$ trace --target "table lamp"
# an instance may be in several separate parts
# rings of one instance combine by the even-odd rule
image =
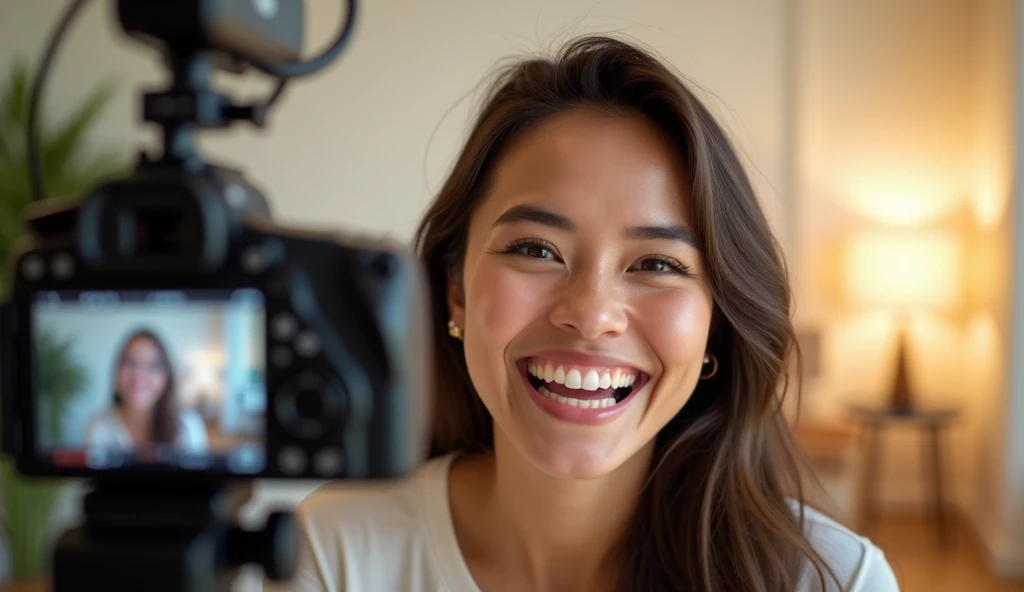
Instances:
[[[913,397],[908,373],[907,352],[909,314],[917,310],[935,313],[951,312],[960,302],[962,246],[953,231],[895,231],[866,231],[853,236],[847,246],[847,259],[845,267],[845,294],[853,304],[867,308],[882,308],[895,312],[897,321],[897,357],[890,397],[892,411],[907,412],[912,411]]]

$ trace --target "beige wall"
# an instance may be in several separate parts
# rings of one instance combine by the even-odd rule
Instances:
[[[473,90],[499,59],[508,55],[550,48],[574,33],[614,31],[646,42],[707,91],[713,107],[736,134],[743,150],[748,154],[772,211],[781,217],[779,188],[785,167],[778,146],[782,137],[782,0],[671,2],[620,0],[603,1],[581,0],[503,2],[390,0],[386,2],[363,2],[358,32],[348,50],[328,70],[293,84],[263,133],[242,126],[229,133],[213,132],[205,142],[209,156],[241,165],[266,189],[282,221],[387,232],[407,237],[458,148],[474,102]],[[106,117],[102,138],[133,146],[144,134],[135,122],[138,84],[163,79],[150,52],[122,41],[115,24],[107,19],[109,2],[92,2],[62,50],[46,98],[59,111],[92,81],[114,75],[123,82],[123,91]],[[22,1],[4,4],[4,11],[18,16],[0,21],[0,55],[36,54],[63,4]],[[308,46],[319,49],[332,34],[341,13],[339,0],[310,0]],[[270,86],[255,72],[251,82],[230,84],[255,97]]]
[[[1022,332],[1013,324],[1021,305],[1012,290],[1011,276],[1022,277],[1014,268],[1015,236],[1020,236],[1019,197],[1015,168],[1019,170],[1019,134],[1013,123],[1019,111],[1017,81],[1020,59],[1018,48],[1020,3],[1007,0],[986,0],[980,4],[977,34],[976,127],[975,182],[970,211],[978,230],[976,260],[979,283],[990,297],[979,299],[978,309],[970,321],[967,358],[970,362],[974,397],[970,397],[974,421],[965,450],[968,460],[964,478],[969,480],[967,509],[980,536],[984,540],[994,567],[1004,574],[1024,575],[1024,547],[1014,548],[1015,526],[1024,509],[1013,501],[1014,481],[1010,476],[1020,472],[1021,460],[1011,451],[1020,446],[1013,441],[1014,427],[1022,425],[1011,412],[1014,400],[1021,400],[1020,380],[1013,377],[1016,341]]]

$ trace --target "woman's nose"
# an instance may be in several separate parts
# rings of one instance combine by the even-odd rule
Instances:
[[[555,304],[552,308],[550,318],[552,323],[561,328],[575,333],[585,339],[595,339],[605,336],[615,336],[623,334],[628,326],[627,309],[621,288],[614,278],[599,272],[591,272],[575,277],[571,276],[557,295]]]

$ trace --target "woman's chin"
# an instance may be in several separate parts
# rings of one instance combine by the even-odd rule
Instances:
[[[148,397],[142,397],[136,398],[128,397],[125,401],[125,406],[129,411],[136,412],[146,411],[153,406]]]
[[[596,443],[564,442],[560,443],[535,441],[530,445],[529,460],[537,469],[553,478],[572,480],[595,479],[609,475],[619,468],[629,455],[606,444]]]

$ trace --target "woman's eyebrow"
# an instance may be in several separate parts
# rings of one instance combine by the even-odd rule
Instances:
[[[521,204],[510,208],[495,220],[492,227],[524,221],[537,223],[573,233],[577,228],[575,223],[567,217],[535,205]],[[668,224],[633,227],[626,229],[625,235],[628,239],[640,241],[653,240],[670,240],[680,242],[695,248],[699,248],[696,238],[692,231],[684,225]]]
[[[558,229],[572,232],[576,230],[576,225],[567,217],[533,205],[521,204],[510,208],[497,218],[492,227],[523,221],[529,221],[554,227]]]
[[[696,238],[692,231],[688,227],[681,225],[670,224],[662,226],[648,226],[634,227],[627,229],[626,234],[627,238],[640,241],[649,240],[671,240],[681,242],[687,245],[695,248],[699,248]]]

